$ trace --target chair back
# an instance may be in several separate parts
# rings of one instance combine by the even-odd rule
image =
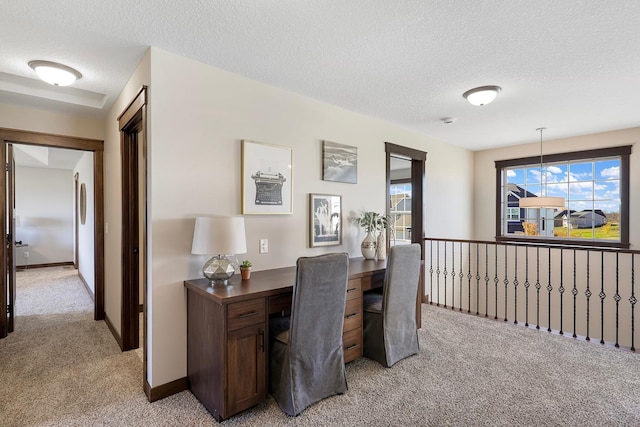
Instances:
[[[348,253],[332,253],[313,257],[302,257],[297,260],[296,281],[293,292],[289,341],[289,347],[291,363],[298,363],[312,371],[314,367],[322,368],[329,356],[340,353],[343,361],[342,336],[349,261]],[[322,370],[318,369],[315,374],[322,376]]]
[[[417,242],[409,245],[398,245],[390,248],[386,271],[382,305],[384,320],[384,328],[388,330],[401,330],[410,327],[416,330],[416,301],[420,277],[421,259],[421,246]]]

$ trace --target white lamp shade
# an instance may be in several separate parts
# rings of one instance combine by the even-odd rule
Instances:
[[[524,197],[519,200],[519,208],[565,208],[565,199],[562,197]]]
[[[463,94],[463,97],[468,100],[469,103],[476,106],[481,106],[486,105],[493,101],[501,90],[500,86],[483,86],[481,87],[475,88],[468,91]]]
[[[247,253],[244,217],[197,217],[195,223],[191,253],[198,255],[210,255],[223,254],[225,255]]]

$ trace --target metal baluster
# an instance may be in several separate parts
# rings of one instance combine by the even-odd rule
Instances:
[[[529,290],[530,284],[528,276],[529,263],[528,254],[528,246],[525,246],[525,280],[524,284],[525,290],[525,326],[528,327],[529,325],[528,321],[529,305]]]
[[[513,285],[514,283],[514,324],[517,324],[517,289],[519,284],[517,276],[518,266],[518,247],[514,246],[515,251],[514,264],[515,271]]]
[[[444,303],[443,307],[446,308],[447,306],[447,280],[448,276],[447,265],[447,243],[445,240],[444,245],[444,260],[443,264],[444,268],[443,272],[444,282]]]
[[[635,255],[633,252],[631,255],[632,268],[631,277],[631,297],[628,299],[631,304],[631,351],[635,351],[634,341],[635,327],[635,305],[637,301],[635,294]]]
[[[560,252],[560,285],[558,290],[560,294],[560,332],[559,330],[560,335],[563,335],[563,298],[564,290],[565,290],[563,286],[563,250],[561,247]]]
[[[604,338],[604,299],[606,298],[606,294],[604,292],[604,253],[605,252],[601,251],[601,290],[599,295],[601,302],[601,314],[600,318],[601,322],[601,338],[600,343],[603,344],[605,343]]]
[[[577,326],[576,325],[576,306],[577,302],[576,297],[578,293],[576,285],[576,251],[574,248],[573,253],[573,287],[572,291],[573,299],[573,337],[575,338],[577,337],[576,330]]]
[[[480,279],[479,268],[479,244],[476,243],[476,315],[479,315],[479,283]]]
[[[586,299],[586,321],[587,325],[586,334],[586,341],[590,341],[589,333],[590,315],[590,297],[592,293],[590,289],[590,252],[588,249],[586,252],[587,261],[586,264],[587,265],[586,278],[586,289],[585,293]]]
[[[615,319],[616,317],[615,330],[615,347],[618,348],[619,346],[619,304],[621,297],[619,294],[619,254],[620,253],[616,252],[616,292],[614,296],[614,299],[616,303],[616,314]]]
[[[535,284],[537,296],[536,309],[536,325],[537,323],[536,329],[540,329],[540,322],[539,318],[540,314],[540,294],[541,284],[539,278],[539,247],[536,247],[536,284]]]
[[[499,282],[499,279],[497,275],[498,267],[498,246],[496,243],[495,248],[495,263],[494,267],[495,272],[494,281],[495,290],[494,295],[495,293],[495,314],[494,319],[498,319],[497,313],[498,297],[497,295],[498,291],[497,287]]]
[[[433,271],[434,273],[433,266],[433,240],[430,240],[430,271],[429,269],[430,275],[430,297],[429,304],[432,305],[433,303]]]
[[[452,300],[451,309],[454,310],[455,302],[455,280],[456,276],[455,267],[455,242],[451,242],[452,248],[451,250],[452,254],[452,269],[451,273],[452,279]]]
[[[462,311],[462,307],[463,287],[463,280],[464,276],[463,269],[463,244],[464,243],[460,242],[460,270],[459,275],[460,283],[459,304],[459,311]]]
[[[504,256],[505,254],[505,276],[503,281],[505,289],[504,311],[504,319],[505,323],[507,321],[508,303],[507,299],[508,287],[509,282],[508,279],[508,245],[504,246],[505,251]]]
[[[485,317],[488,317],[488,285],[489,281],[488,270],[488,244],[485,244],[485,278],[484,276],[485,284]]]
[[[551,333],[551,293],[553,289],[553,288],[551,284],[551,249],[549,246],[548,251],[548,284],[547,288],[548,292],[548,327],[547,331]]]
[[[472,277],[471,270],[471,242],[469,242],[468,245],[468,272],[467,276],[468,280],[468,313],[471,313],[471,281]]]
[[[437,301],[436,305],[440,307],[440,253],[440,242],[437,242],[437,248],[436,269],[436,275],[437,297]]]

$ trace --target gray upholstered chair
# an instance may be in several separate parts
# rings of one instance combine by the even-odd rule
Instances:
[[[363,356],[377,361],[386,367],[390,367],[400,360],[419,352],[416,321],[416,300],[420,276],[421,260],[421,248],[419,244],[415,244],[395,246],[390,249],[387,265],[384,285],[382,294],[365,294],[363,305]]]
[[[342,338],[349,261],[347,253],[334,253],[313,257],[302,257],[297,260],[297,270],[290,317],[278,318],[270,320],[270,339],[269,384],[270,392],[284,412],[292,416],[297,415],[310,405],[332,395],[345,393],[347,389]]]

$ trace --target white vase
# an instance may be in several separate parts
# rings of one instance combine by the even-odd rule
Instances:
[[[387,254],[386,234],[386,230],[382,229],[379,234],[377,238],[377,259],[382,261],[386,260]]]
[[[368,232],[361,244],[361,250],[362,254],[365,259],[375,259],[376,255],[376,239],[372,232]]]

